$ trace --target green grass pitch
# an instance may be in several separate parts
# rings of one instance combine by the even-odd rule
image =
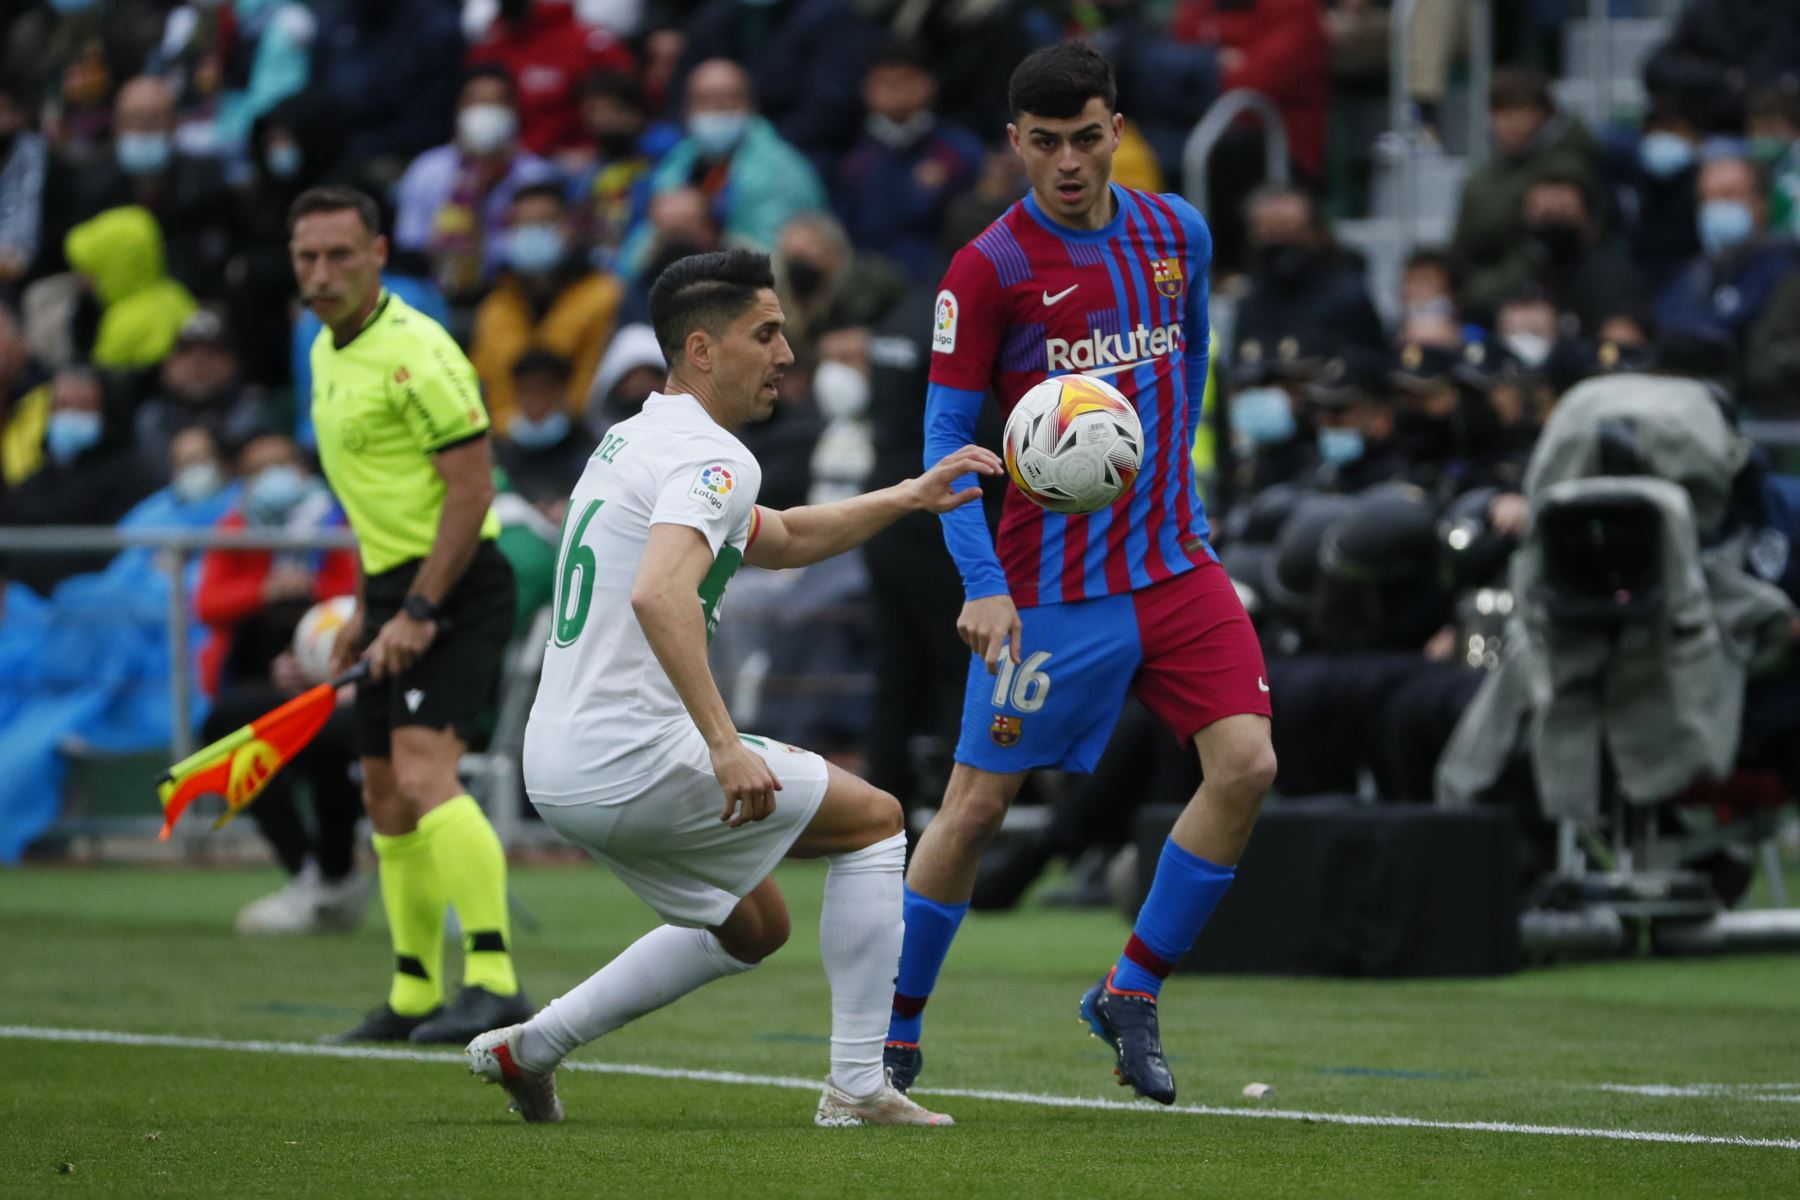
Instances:
[[[387,954],[378,912],[355,938],[239,939],[229,931],[236,907],[277,883],[272,872],[34,868],[0,874],[0,1147],[0,1195],[353,1196],[957,1197],[1300,1196],[1800,1196],[1800,956],[1618,962],[1537,970],[1506,979],[1401,983],[1178,977],[1164,993],[1164,1032],[1184,1104],[1220,1111],[1055,1106],[1057,1098],[1121,1101],[1107,1051],[1076,1023],[1076,998],[1118,951],[1127,929],[1115,914],[1031,910],[969,918],[928,1014],[926,1087],[1012,1093],[1013,1098],[934,1097],[960,1121],[954,1130],[816,1130],[809,1122],[816,1093],[766,1082],[723,1083],[595,1070],[563,1072],[567,1124],[527,1128],[455,1061],[359,1060],[231,1047],[81,1044],[22,1034],[21,1026],[301,1044],[346,1025],[384,994]],[[808,1079],[824,1074],[828,1004],[813,931],[824,872],[798,865],[780,876],[795,913],[794,941],[760,970],[709,987],[579,1053],[577,1062]],[[518,869],[513,889],[543,927],[515,936],[527,989],[541,1004],[652,925],[651,915],[600,869]],[[1611,1141],[1593,1130],[1771,1140],[1785,1146]],[[1495,1125],[1454,1129],[1336,1123],[1339,1114]],[[1607,1086],[1723,1085],[1697,1094],[1627,1093]],[[1251,1080],[1277,1088],[1260,1105],[1240,1093]]]

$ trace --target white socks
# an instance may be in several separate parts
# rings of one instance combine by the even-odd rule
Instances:
[[[832,1001],[831,1080],[842,1090],[857,1099],[875,1094],[885,1083],[882,1058],[904,930],[902,898],[906,838],[900,834],[863,849],[830,857],[820,921],[820,948]],[[566,1054],[716,979],[753,968],[729,955],[710,931],[664,925],[644,935],[591,977],[549,1004],[524,1026],[519,1047],[520,1064],[537,1072],[553,1068]]]
[[[898,834],[864,849],[830,857],[820,921],[820,947],[832,999],[831,1081],[852,1097],[864,1098],[878,1092],[885,1082],[882,1060],[904,930],[902,897],[905,856],[905,834]]]
[[[718,978],[751,970],[756,964],[744,963],[729,955],[711,931],[663,925],[645,934],[592,976],[545,1007],[525,1025],[520,1042],[521,1065],[533,1070],[548,1070],[574,1049],[594,1040]]]

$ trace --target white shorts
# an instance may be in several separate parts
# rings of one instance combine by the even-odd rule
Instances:
[[[769,739],[744,735],[745,745],[763,757],[782,786],[770,816],[732,829],[719,819],[725,801],[702,742],[698,754],[679,755],[629,799],[620,803],[615,795],[585,799],[579,796],[530,797],[543,820],[564,838],[584,848],[670,924],[693,927],[717,926],[733,911],[740,899],[764,880],[810,824],[825,795],[828,780],[827,765],[819,755]]]

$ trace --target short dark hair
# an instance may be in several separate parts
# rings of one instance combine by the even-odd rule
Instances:
[[[681,362],[686,338],[697,327],[717,336],[755,302],[758,291],[776,286],[770,256],[755,251],[736,249],[688,256],[671,263],[656,279],[649,293],[650,318],[658,343],[671,367]]]
[[[458,88],[458,97],[473,82],[483,79],[493,79],[502,83],[507,90],[511,103],[516,107],[518,100],[518,88],[515,80],[507,68],[498,63],[481,63],[468,68],[464,74]]]
[[[648,113],[648,105],[641,82],[633,75],[627,72],[607,69],[597,69],[584,77],[579,94],[583,100],[604,98],[616,100],[641,113]]]
[[[375,199],[360,190],[342,185],[323,185],[303,191],[291,204],[287,216],[287,229],[291,238],[298,221],[305,216],[329,212],[354,211],[370,235],[380,235],[382,228],[380,207]]]
[[[1294,197],[1300,200],[1308,207],[1307,227],[1313,232],[1330,237],[1332,231],[1320,198],[1311,190],[1298,182],[1262,183],[1251,191],[1244,201],[1243,212],[1246,220],[1262,205],[1272,200]]]
[[[1008,92],[1009,104],[1015,119],[1027,113],[1045,117],[1064,119],[1078,115],[1092,98],[1099,97],[1110,112],[1117,109],[1117,88],[1110,65],[1099,53],[1080,43],[1066,42],[1040,48],[1027,56],[1017,67],[1010,78]]]
[[[551,375],[560,383],[567,383],[573,376],[573,366],[569,358],[552,350],[541,347],[533,347],[525,351],[515,360],[510,369],[510,377],[516,381],[534,375]]]
[[[1555,113],[1556,107],[1549,80],[1542,72],[1530,67],[1511,65],[1495,68],[1491,77],[1488,100],[1490,110],[1524,107],[1535,107],[1546,113]]]
[[[931,57],[926,47],[917,41],[895,38],[880,45],[869,59],[865,67],[865,76],[880,68],[907,68],[934,75]]]
[[[554,180],[543,180],[520,187],[512,196],[509,207],[527,199],[540,197],[554,200],[561,206],[566,206],[568,202],[567,190],[563,184]]]
[[[1441,272],[1446,278],[1453,293],[1460,293],[1465,279],[1466,271],[1462,260],[1448,248],[1439,246],[1429,246],[1415,249],[1403,263],[1402,273],[1413,270],[1429,270]]]

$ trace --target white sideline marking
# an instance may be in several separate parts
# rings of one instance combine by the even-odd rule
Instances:
[[[1020,1092],[953,1088],[918,1088],[917,1094],[1049,1107],[1267,1119],[1353,1126],[1556,1136],[1632,1142],[1800,1150],[1800,1139],[1768,1138],[1659,1131],[1611,1129],[1488,1121],[1451,1121],[1400,1116],[1179,1104],[1163,1110],[1141,1102]],[[0,1027],[0,1039],[223,1051],[339,1059],[436,1063],[463,1063],[460,1052],[251,1040],[232,1040],[109,1031],[8,1025]],[[564,1070],[809,1091],[820,1090],[820,1079],[673,1068],[627,1063],[567,1062]]]
[[[1770,1102],[1800,1103],[1800,1084],[1787,1083],[1737,1084],[1704,1083],[1684,1084],[1654,1084],[1640,1085],[1605,1083],[1598,1085],[1599,1090],[1615,1093],[1657,1098],[1716,1098],[1745,1099]]]

